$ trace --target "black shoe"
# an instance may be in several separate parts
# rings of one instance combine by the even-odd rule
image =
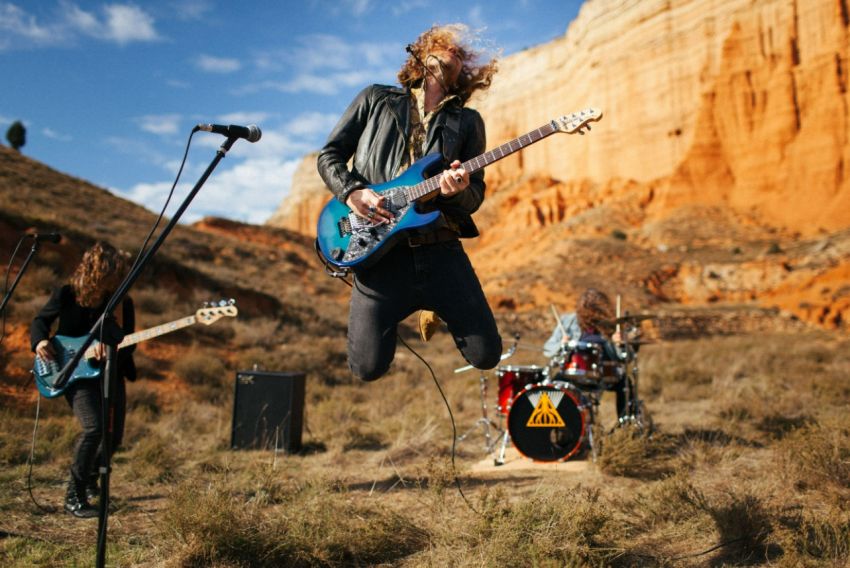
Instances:
[[[69,513],[78,518],[92,518],[98,516],[98,510],[89,503],[86,495],[85,486],[85,482],[77,480],[72,477],[68,485],[64,505],[64,509]]]
[[[97,476],[92,476],[87,479],[85,490],[85,494],[88,501],[93,501],[99,498],[100,494]]]

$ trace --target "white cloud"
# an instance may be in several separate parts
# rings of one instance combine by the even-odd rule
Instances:
[[[266,51],[256,54],[253,65],[265,72],[279,72],[288,74],[285,79],[263,81],[236,89],[235,94],[253,93],[264,90],[275,90],[288,93],[311,93],[325,95],[335,95],[343,88],[368,84],[376,81],[394,83],[396,73],[404,58],[404,51],[401,45],[393,43],[369,42],[350,42],[340,37],[328,34],[315,34],[297,38],[296,46],[289,50]]]
[[[380,70],[359,70],[347,72],[320,74],[303,73],[285,81],[267,81],[246,85],[234,90],[234,94],[248,94],[266,90],[270,90],[288,93],[310,93],[324,95],[336,95],[344,88],[367,85],[375,82],[391,84],[395,82],[396,69],[384,68]]]
[[[73,139],[70,135],[64,134],[57,132],[50,128],[46,127],[42,128],[41,132],[43,136],[50,139],[59,141],[64,142],[72,141]]]
[[[125,44],[138,41],[152,41],[161,39],[154,26],[154,18],[142,9],[132,4],[107,4],[102,7],[99,15],[81,8],[75,4],[62,0],[60,4],[59,15],[50,21],[39,21],[38,18],[11,2],[0,3],[0,49],[4,50],[18,48],[44,47],[66,45],[81,35],[120,44]]]
[[[138,41],[152,41],[160,39],[154,25],[154,17],[135,5],[109,4],[102,8],[103,15],[102,19],[91,13],[84,10],[73,4],[66,4],[66,18],[71,27],[84,34],[92,37],[122,44]]]
[[[315,149],[333,125],[336,117],[314,112],[304,114],[276,128],[268,128],[257,143],[238,140],[206,182],[181,220],[185,222],[192,222],[204,216],[214,215],[252,223],[262,223],[275,211],[290,189],[292,175],[305,154]],[[199,132],[192,143],[208,152],[193,152],[169,209],[174,212],[206,167],[225,138],[217,134]],[[137,184],[126,190],[117,190],[124,196],[154,211],[160,211],[173,181],[167,181]],[[165,159],[151,150],[145,155],[171,175],[175,174],[179,165],[172,157]],[[230,119],[240,123],[251,122],[246,118],[259,118],[272,113],[248,113],[242,112],[218,117],[226,123]],[[143,155],[142,149],[137,147],[131,150]]]
[[[216,120],[220,123],[235,124],[241,125],[258,124],[262,127],[262,123],[271,118],[272,113],[264,112],[234,112],[218,116]]]
[[[237,71],[241,68],[241,64],[239,60],[234,58],[226,58],[218,57],[202,54],[196,58],[195,63],[197,67],[206,72],[219,73],[231,73]]]
[[[213,173],[198,193],[182,218],[181,222],[193,222],[205,216],[217,216],[258,224],[262,223],[275,211],[282,200],[289,192],[293,173],[302,159],[284,160],[280,158],[257,158],[245,160],[229,170],[220,170]],[[154,211],[159,211],[164,203],[172,182],[140,183],[128,190],[118,192]],[[175,211],[194,183],[179,184],[169,209]]]
[[[174,5],[174,13],[177,18],[183,20],[199,20],[214,9],[212,3],[207,0],[182,0]]]
[[[339,118],[339,114],[331,114],[315,112],[307,112],[296,117],[285,126],[285,130],[292,136],[302,136],[312,140],[318,137],[325,137],[336,124]]]
[[[159,135],[171,135],[179,132],[181,119],[181,115],[177,114],[163,114],[159,115],[147,115],[139,117],[135,119],[140,128],[144,131]]]
[[[17,36],[40,44],[48,44],[55,40],[54,34],[50,27],[41,24],[36,20],[35,16],[30,15],[16,5],[9,3],[0,4],[0,28],[6,36],[0,45],[13,44],[13,38]]]

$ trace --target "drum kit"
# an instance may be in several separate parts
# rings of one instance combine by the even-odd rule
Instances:
[[[599,407],[603,393],[618,391],[620,414],[614,427],[633,427],[643,431],[651,431],[651,420],[638,393],[638,347],[648,342],[636,339],[640,322],[653,316],[642,315],[625,315],[605,323],[618,328],[620,340],[609,345],[588,341],[570,340],[563,344],[546,366],[530,365],[499,365],[495,371],[498,387],[496,402],[497,421],[489,418],[487,400],[487,375],[482,371],[479,378],[482,415],[458,440],[462,441],[480,427],[483,431],[487,454],[498,451],[494,460],[496,465],[504,464],[507,445],[510,441],[521,455],[538,462],[561,462],[588,453],[595,462],[599,444],[593,440],[599,429]],[[518,349],[532,349],[520,346],[517,334],[513,344],[501,358],[502,362],[513,356]],[[473,369],[468,366],[454,370],[458,373]]]

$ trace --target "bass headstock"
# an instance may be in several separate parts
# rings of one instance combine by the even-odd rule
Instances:
[[[569,134],[577,132],[582,135],[585,133],[585,129],[589,131],[591,122],[599,121],[602,117],[603,113],[600,109],[590,107],[580,111],[554,119],[551,123],[555,130]]]
[[[238,313],[234,299],[225,300],[223,299],[216,302],[205,302],[204,307],[198,310],[195,315],[197,321],[206,325],[209,325],[224,317],[235,317]]]

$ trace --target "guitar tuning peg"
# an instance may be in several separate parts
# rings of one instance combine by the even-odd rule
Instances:
[[[228,302],[229,305],[235,305],[236,301],[235,299],[231,298],[230,298]]]

